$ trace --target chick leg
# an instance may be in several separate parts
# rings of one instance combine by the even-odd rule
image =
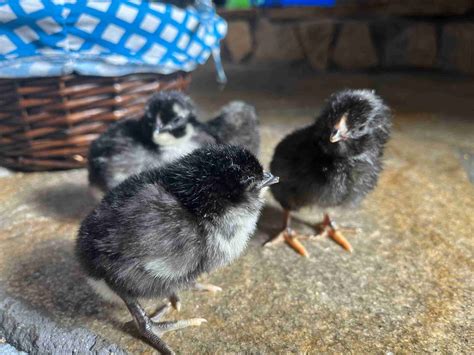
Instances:
[[[300,242],[298,239],[300,237],[291,227],[291,216],[290,211],[286,210],[284,212],[284,226],[282,231],[275,237],[264,243],[264,247],[266,247],[278,244],[282,242],[285,242],[292,248],[301,255],[305,257],[309,257],[309,254],[304,246]]]
[[[171,304],[167,304],[161,307],[151,319],[135,298],[123,298],[136,323],[141,336],[145,339],[161,353],[167,355],[174,354],[174,351],[161,339],[161,335],[167,332],[184,328],[191,326],[198,326],[207,321],[201,318],[195,318],[187,320],[171,321],[166,321],[158,322],[171,308]]]
[[[285,234],[289,234],[291,219],[291,215],[289,210],[284,210],[284,225],[282,231],[274,237],[265,242],[263,245],[265,247],[273,246],[274,245],[279,244],[285,241]]]
[[[325,213],[323,221],[315,227],[320,231],[320,234],[326,234],[337,243],[346,250],[350,252],[353,250],[351,245],[340,231],[340,230],[336,225],[331,219],[327,213]]]
[[[179,296],[175,293],[174,293],[170,295],[168,299],[171,304],[171,305],[178,313],[181,309],[181,301]]]

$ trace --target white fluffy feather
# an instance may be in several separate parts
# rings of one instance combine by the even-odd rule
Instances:
[[[162,155],[160,160],[164,163],[170,162],[175,160],[185,155],[190,153],[196,149],[199,148],[199,144],[193,141],[192,139],[195,134],[194,128],[191,124],[187,124],[186,128],[186,132],[184,136],[177,138],[171,134],[167,132],[161,133],[153,136],[153,141],[160,146],[161,151]]]
[[[257,213],[251,214],[243,208],[237,207],[229,210],[222,218],[220,227],[216,231],[221,229],[236,230],[236,234],[231,238],[229,239],[219,234],[220,233],[211,234],[214,240],[213,246],[215,244],[216,252],[223,253],[227,256],[226,263],[229,263],[239,256],[244,250],[247,244],[249,239],[255,231],[259,214]]]

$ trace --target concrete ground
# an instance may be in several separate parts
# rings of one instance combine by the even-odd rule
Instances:
[[[270,195],[256,234],[246,254],[230,266],[204,278],[225,290],[216,296],[191,291],[182,293],[183,307],[181,313],[171,312],[169,319],[203,317],[210,321],[202,326],[165,335],[164,339],[179,353],[422,353],[471,353],[474,346],[473,278],[474,186],[474,81],[465,78],[403,73],[381,74],[313,74],[301,69],[255,70],[228,68],[230,82],[223,92],[217,89],[212,73],[205,69],[195,74],[191,94],[205,112],[211,112],[232,99],[245,99],[257,107],[262,123],[262,161],[268,165],[275,144],[288,132],[311,121],[330,92],[345,87],[373,87],[395,109],[394,132],[386,152],[386,166],[377,188],[358,209],[332,211],[339,224],[358,227],[361,231],[347,235],[355,250],[351,255],[326,238],[304,242],[311,254],[309,259],[302,258],[285,246],[262,250],[261,243],[277,232],[281,222],[281,212]],[[137,338],[126,307],[107,305],[99,300],[86,284],[73,254],[73,245],[79,222],[94,205],[87,191],[86,171],[77,170],[65,172],[5,175],[0,179],[0,343],[7,342],[24,351],[42,353],[95,353],[121,352],[151,354],[153,349]],[[296,217],[314,223],[321,219],[322,210],[302,210]],[[161,302],[148,303],[149,310]]]

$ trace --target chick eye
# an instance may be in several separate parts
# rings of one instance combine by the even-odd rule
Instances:
[[[251,184],[253,182],[254,178],[250,176],[245,176],[247,177],[243,177],[242,182],[245,185]]]
[[[173,120],[175,124],[179,124],[183,122],[184,122],[185,118],[180,116],[177,117]]]

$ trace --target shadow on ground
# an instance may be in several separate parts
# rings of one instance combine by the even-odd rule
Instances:
[[[47,216],[59,219],[72,220],[81,220],[93,209],[97,202],[87,186],[65,182],[59,185],[43,187],[37,189],[31,192],[31,202],[39,212]]]
[[[67,326],[86,318],[95,318],[111,324],[120,328],[122,325],[112,318],[110,310],[118,306],[102,302],[88,285],[74,253],[74,241],[57,239],[52,241],[47,241],[37,244],[33,253],[24,255],[11,265],[14,270],[9,276],[6,283],[6,290],[11,296],[22,299],[31,305],[48,313],[53,319],[67,321],[61,325]]]

